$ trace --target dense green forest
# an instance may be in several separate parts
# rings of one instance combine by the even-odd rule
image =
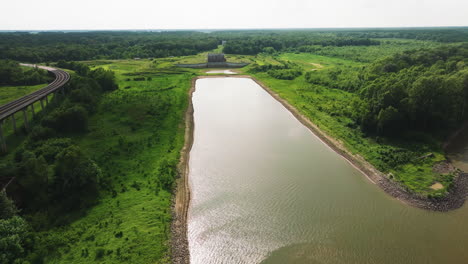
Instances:
[[[218,39],[207,35],[203,33],[191,32],[84,32],[77,33],[71,32],[66,33],[58,32],[42,32],[37,34],[23,33],[0,33],[0,59],[9,59],[26,62],[41,62],[66,60],[110,59],[161,57],[191,55],[216,48],[219,43]]]
[[[33,85],[45,83],[53,79],[48,75],[47,71],[41,69],[35,68],[31,68],[21,67],[17,62],[9,60],[0,60],[0,85]]]
[[[380,45],[383,39],[402,39],[425,40],[441,42],[457,42],[468,41],[468,32],[467,28],[429,29],[364,29],[348,30],[344,29],[328,30],[261,30],[239,31],[215,31],[206,33],[182,31],[170,32],[127,32],[123,31],[93,32],[40,32],[36,33],[20,32],[0,33],[0,59],[8,59],[26,62],[41,62],[67,60],[114,59],[143,58],[160,58],[172,56],[184,56],[214,49],[224,40],[226,44],[224,48],[225,53],[253,55],[262,52],[267,48],[277,51],[304,51],[313,46],[325,47],[364,46]]]

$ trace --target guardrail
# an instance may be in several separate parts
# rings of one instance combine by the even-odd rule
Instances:
[[[62,70],[57,69],[50,67],[34,65],[35,64],[21,64],[19,65],[30,67],[35,67],[43,69],[49,71],[55,75],[55,80],[45,87],[41,89],[15,100],[8,103],[0,106],[0,138],[1,150],[6,153],[7,149],[7,146],[5,138],[2,127],[5,120],[9,118],[11,119],[14,131],[17,131],[15,115],[17,112],[22,111],[23,112],[24,124],[27,130],[29,127],[28,119],[26,111],[30,107],[33,115],[35,114],[34,107],[34,103],[40,101],[42,110],[44,107],[44,100],[47,105],[48,103],[48,96],[52,93],[59,91],[67,84],[70,79],[70,75],[66,72]]]

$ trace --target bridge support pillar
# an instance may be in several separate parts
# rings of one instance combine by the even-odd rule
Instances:
[[[48,103],[48,95],[46,95],[45,98],[46,105],[48,105],[49,101]]]
[[[44,110],[44,106],[43,99],[40,99],[41,110]]]
[[[31,104],[31,110],[33,118],[35,116],[34,103]]]
[[[7,147],[5,138],[3,134],[2,123],[3,125],[3,121],[4,120],[0,121],[0,137],[1,151],[5,153],[7,152]]]
[[[24,125],[26,129],[29,129],[29,127],[27,115],[26,109],[27,108],[23,109]]]
[[[12,124],[14,132],[15,133],[17,133],[16,122],[14,114],[11,115]]]

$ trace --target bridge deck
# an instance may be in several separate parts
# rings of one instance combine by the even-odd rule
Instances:
[[[37,67],[51,72],[55,75],[56,79],[47,86],[41,89],[6,104],[0,106],[0,122],[13,114],[26,108],[30,105],[42,99],[52,93],[61,88],[70,80],[70,76],[67,72],[57,69],[50,67],[33,65],[31,64],[20,64],[23,66],[33,67]]]

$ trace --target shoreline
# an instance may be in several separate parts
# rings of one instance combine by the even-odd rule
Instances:
[[[188,246],[187,227],[188,208],[190,203],[190,189],[188,180],[190,152],[193,144],[194,118],[194,111],[192,101],[192,96],[195,91],[195,85],[197,78],[193,78],[191,81],[191,86],[188,92],[188,106],[184,118],[185,127],[184,138],[184,145],[180,153],[180,159],[177,170],[178,170],[179,177],[176,181],[176,185],[172,205],[171,240],[170,238],[171,250],[170,249],[172,263],[179,264],[186,264],[190,263],[190,255]]]
[[[322,130],[299,111],[285,99],[280,96],[256,78],[249,75],[212,75],[210,76],[197,76],[191,80],[191,87],[188,93],[189,97],[189,101],[187,110],[185,114],[185,141],[184,146],[181,151],[180,161],[178,165],[179,177],[176,181],[175,196],[174,194],[172,209],[173,220],[171,224],[171,249],[172,263],[183,264],[188,264],[190,261],[190,253],[188,248],[187,227],[187,218],[190,201],[189,170],[189,166],[190,152],[193,144],[194,136],[194,122],[192,96],[195,91],[196,81],[200,79],[211,78],[247,78],[252,80],[286,108],[295,118],[310,130],[313,135],[339,155],[358,170],[371,182],[379,187],[387,194],[405,204],[422,209],[434,211],[445,212],[457,209],[463,206],[468,193],[468,173],[459,173],[454,181],[454,185],[451,192],[446,196],[438,200],[432,200],[418,195],[408,191],[402,186],[396,182],[389,179],[381,172],[359,155],[352,153],[346,149],[342,142],[332,137]]]

